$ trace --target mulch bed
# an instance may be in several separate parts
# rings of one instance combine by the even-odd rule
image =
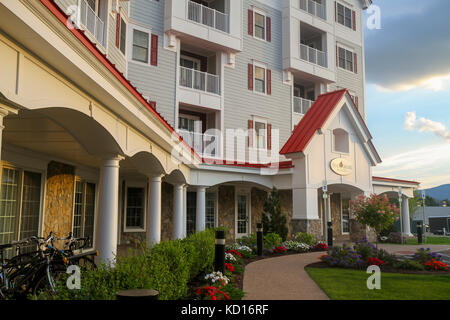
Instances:
[[[381,271],[383,272],[390,273],[411,274],[418,274],[422,275],[426,274],[441,275],[445,275],[449,274],[450,276],[450,270],[448,271],[442,271],[420,270],[401,270],[386,266],[387,267],[381,267]],[[306,267],[311,268],[330,268],[330,266],[326,263],[322,261],[314,263],[313,263],[306,266]],[[347,269],[356,270],[358,269],[346,268],[334,267],[332,268],[343,269]]]

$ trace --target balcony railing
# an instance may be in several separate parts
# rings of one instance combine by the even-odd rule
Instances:
[[[299,0],[299,5],[300,9],[305,11],[324,20],[326,20],[326,7],[323,5],[315,1],[311,0]]]
[[[216,10],[188,0],[188,19],[216,29],[224,32],[229,33],[229,15]]]
[[[220,135],[215,135],[203,133],[198,133],[180,129],[178,129],[177,132],[182,137],[184,141],[194,149],[197,154],[203,157],[218,157],[220,152]]]
[[[79,6],[80,10],[79,15],[79,22],[81,26],[88,30],[103,47],[105,47],[105,25],[103,21],[96,14],[88,4],[85,0],[79,0]]]
[[[300,57],[301,59],[323,67],[327,67],[327,56],[326,52],[321,51],[303,44],[300,44]]]
[[[306,114],[306,113],[312,105],[315,102],[313,101],[299,97],[294,97],[294,112],[300,114]]]
[[[193,69],[187,68],[180,66],[180,86],[186,87],[215,94],[220,95],[220,76],[211,74]]]

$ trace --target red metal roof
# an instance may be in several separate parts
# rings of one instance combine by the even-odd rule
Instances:
[[[314,136],[317,130],[321,129],[324,124],[344,96],[349,93],[347,89],[343,89],[331,92],[320,95],[295,128],[291,136],[280,151],[280,154],[286,154],[303,152]],[[370,139],[373,139],[362,117],[352,99],[350,99],[352,102],[351,106],[352,106],[359,118]],[[373,150],[379,162],[381,162],[381,158],[370,140],[369,141],[369,145]]]
[[[404,180],[388,178],[383,177],[379,177],[373,176],[372,179],[373,180],[389,182],[400,183],[412,184],[419,185],[420,183],[420,182]]]
[[[295,128],[291,136],[280,151],[280,154],[285,154],[302,152],[310,142],[317,130],[321,128],[330,115],[347,91],[346,89],[336,91],[327,93],[320,95]]]

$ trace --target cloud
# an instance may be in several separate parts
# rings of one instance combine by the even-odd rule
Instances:
[[[411,180],[417,181],[421,183],[421,188],[433,187],[450,182],[450,167],[447,165],[450,161],[450,144],[446,143],[441,144],[426,146],[398,154],[391,157],[384,158],[382,163],[373,169],[375,176],[386,176],[392,178]]]
[[[382,30],[365,30],[366,37],[365,41],[367,81],[387,90],[402,91],[418,88],[437,91],[447,89],[450,84],[450,65],[448,61],[448,52],[450,52],[450,21],[447,16],[450,11],[450,1],[429,0],[425,1],[387,0],[380,0],[375,3],[381,7]]]
[[[404,128],[409,131],[412,131],[416,130],[420,132],[430,132],[435,134],[435,135],[444,139],[448,142],[450,142],[450,132],[444,124],[431,120],[422,117],[417,120],[416,112],[409,112],[406,114]]]

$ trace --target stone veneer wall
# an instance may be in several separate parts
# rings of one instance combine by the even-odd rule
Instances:
[[[256,224],[262,222],[262,215],[263,211],[264,203],[268,195],[266,191],[256,188],[252,188],[251,193],[251,234],[256,234]]]
[[[220,186],[218,193],[218,226],[227,228],[228,231],[227,236],[227,240],[231,241],[235,239],[235,186]]]
[[[368,227],[366,227],[362,225],[355,220],[354,219],[350,219],[350,237],[351,241],[356,242],[366,238],[371,242],[375,242],[376,240],[376,234],[374,230]]]
[[[48,164],[45,199],[44,229],[44,238],[52,231],[59,237],[67,236],[72,230],[73,204],[74,196],[75,172],[75,168],[72,166],[52,161]]]
[[[293,212],[293,205],[292,190],[278,190],[279,192],[281,207],[281,211],[286,217],[288,229],[288,234],[287,238],[289,239],[292,236],[293,232],[292,223],[291,223]]]
[[[290,224],[292,229],[291,234],[292,235],[298,232],[307,232],[314,235],[318,240],[323,240],[321,228],[322,228],[322,224],[321,220],[296,219],[292,219]]]

